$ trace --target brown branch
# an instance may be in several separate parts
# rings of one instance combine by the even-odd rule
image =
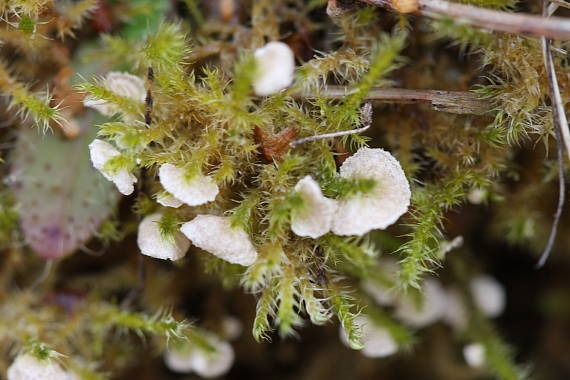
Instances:
[[[492,105],[487,101],[480,99],[478,95],[472,92],[460,91],[420,90],[415,89],[383,88],[374,87],[367,94],[366,99],[374,101],[388,103],[411,104],[427,104],[432,106],[435,110],[452,113],[461,114],[485,114],[492,111]],[[336,99],[341,99],[352,93],[352,90],[342,86],[327,86],[317,94],[327,98]],[[301,98],[315,98],[317,93],[299,93],[294,96]]]
[[[390,9],[400,13],[413,13],[433,18],[444,17],[458,19],[470,25],[477,27],[494,31],[543,37],[560,40],[570,40],[570,20],[558,17],[546,18],[536,15],[515,13],[493,10],[441,0],[359,0],[365,3]]]

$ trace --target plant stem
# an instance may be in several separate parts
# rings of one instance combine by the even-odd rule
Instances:
[[[557,17],[547,18],[535,15],[515,13],[493,10],[462,4],[454,3],[442,0],[359,0],[365,3],[390,9],[400,13],[414,13],[424,16],[435,18],[443,16],[461,20],[470,25],[477,27],[494,31],[543,37],[560,40],[570,40],[570,20]]]
[[[479,98],[477,94],[471,92],[463,91],[418,90],[414,89],[386,88],[373,87],[366,96],[366,100],[388,103],[411,104],[429,104],[433,106],[435,110],[452,113],[461,114],[486,114],[493,110],[490,103]],[[334,99],[341,99],[353,92],[351,89],[341,86],[327,86],[318,93],[319,96]],[[299,97],[310,98],[318,97],[316,93],[300,93],[293,96]]]

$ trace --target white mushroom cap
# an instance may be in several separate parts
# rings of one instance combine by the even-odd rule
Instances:
[[[184,203],[170,194],[168,193],[164,193],[162,194],[161,194],[156,198],[157,202],[163,206],[168,207],[177,208],[181,207]]]
[[[400,216],[406,212],[410,203],[411,193],[408,181],[398,161],[388,152],[382,149],[361,148],[344,162],[340,169],[341,177],[349,179],[370,178],[378,181],[375,189],[370,193],[339,201],[333,224],[332,231],[337,235],[362,235],[374,229],[384,229],[398,220]]]
[[[233,348],[228,342],[220,340],[216,337],[212,336],[208,338],[208,343],[215,347],[215,352],[206,352],[196,347],[181,350],[169,349],[165,352],[164,359],[168,368],[174,372],[181,373],[189,373],[194,372],[200,376],[206,378],[211,378],[220,376],[228,372],[234,361],[235,356]]]
[[[322,192],[318,183],[308,175],[297,183],[295,190],[303,199],[305,203],[303,209],[292,213],[291,220],[291,228],[293,232],[299,236],[306,237],[317,238],[329,232],[331,228],[334,212],[336,209],[336,202],[323,196]]]
[[[158,224],[162,218],[162,214],[158,213],[147,215],[140,223],[138,229],[137,243],[142,254],[152,257],[167,260],[177,260],[183,258],[189,249],[190,243],[182,233],[175,231],[171,237],[163,237]]]
[[[444,316],[446,308],[446,295],[444,290],[439,283],[439,282],[433,279],[425,280],[422,288],[423,292],[423,302],[418,306],[411,297],[403,298],[399,303],[396,309],[395,314],[399,319],[413,327],[419,328],[424,327],[435,322]]]
[[[70,380],[71,378],[70,374],[61,368],[57,363],[48,360],[42,361],[28,354],[23,354],[18,356],[8,369],[6,375],[7,380]]]
[[[467,345],[463,348],[463,355],[466,362],[470,367],[475,368],[480,368],[484,366],[486,361],[485,354],[485,349],[483,345],[478,343],[475,343]]]
[[[199,215],[191,221],[183,224],[181,230],[192,242],[196,246],[215,255],[220,258],[231,263],[246,266],[252,265],[257,260],[257,253],[246,232],[243,229],[231,227],[231,218],[211,215]]]
[[[256,77],[253,84],[256,95],[263,96],[272,94],[280,91],[292,84],[294,74],[295,66],[294,54],[287,44],[280,42],[270,42],[263,47],[256,50],[254,55],[257,67]]]
[[[452,327],[457,330],[461,330],[465,329],[468,323],[468,316],[466,308],[463,300],[460,293],[455,289],[449,289],[446,293],[446,305],[445,312],[443,317],[443,321]]]
[[[506,296],[505,291],[501,284],[491,277],[486,275],[482,275],[473,279],[470,285],[471,290],[475,304],[485,316],[491,317],[495,317],[499,315],[504,311],[506,302]]]
[[[104,79],[102,83],[104,88],[118,95],[132,99],[140,102],[144,102],[146,97],[146,90],[144,81],[140,78],[132,74],[121,72],[109,72]],[[92,96],[87,96],[83,102],[85,106],[95,109],[105,116],[112,116],[121,110],[114,104],[102,99],[97,99]]]
[[[100,171],[105,178],[113,182],[121,193],[125,195],[129,195],[133,193],[134,189],[134,185],[137,181],[136,177],[126,169],[121,169],[117,172],[112,174],[105,171],[104,166],[110,159],[121,154],[114,146],[107,142],[99,139],[95,139],[89,144],[90,156],[93,166],[99,171]]]
[[[176,198],[190,206],[198,206],[214,200],[219,192],[219,188],[212,178],[200,174],[194,177],[189,181],[185,178],[186,174],[185,170],[168,163],[162,165],[159,170],[159,175],[160,181],[164,188]]]
[[[362,341],[363,347],[361,351],[364,356],[371,358],[380,358],[392,355],[398,351],[398,346],[397,344],[388,330],[382,327],[377,325],[366,316],[364,315],[359,315],[354,322],[361,328],[362,334]],[[346,334],[342,328],[340,330],[340,338],[344,345],[350,347]]]

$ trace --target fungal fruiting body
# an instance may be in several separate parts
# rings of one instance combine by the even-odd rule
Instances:
[[[446,309],[442,320],[456,330],[462,330],[467,327],[468,319],[468,314],[465,306],[464,301],[457,289],[452,288],[452,289],[447,290],[446,294]]]
[[[156,258],[168,260],[177,260],[183,258],[186,254],[190,246],[190,243],[183,234],[176,230],[169,236],[165,236],[161,233],[159,224],[163,215],[159,213],[155,213],[147,216],[140,222],[138,229],[137,243],[142,254]]]
[[[196,246],[211,253],[219,258],[234,264],[238,264],[244,266],[252,265],[257,259],[257,252],[245,231],[238,227],[232,227],[230,218],[211,215],[199,215],[190,221],[183,224],[181,228],[182,233]]]
[[[142,79],[132,74],[121,72],[109,72],[105,77],[102,84],[105,89],[112,92],[117,95],[140,102],[144,102],[146,95],[145,83]],[[112,116],[119,112],[120,108],[114,104],[102,99],[97,99],[92,96],[87,96],[83,102],[85,106],[95,109],[105,116]]]
[[[424,282],[423,289],[423,296],[420,303],[411,297],[406,297],[399,301],[395,314],[400,320],[413,327],[420,328],[431,324],[443,317],[446,309],[446,295],[444,290],[439,283],[439,282],[433,279],[428,279]]]
[[[159,194],[156,199],[159,204],[166,207],[177,208],[181,207],[184,203],[170,194],[168,193],[162,193],[164,194]]]
[[[337,235],[362,235],[374,229],[384,229],[397,221],[400,216],[406,212],[410,203],[411,193],[408,181],[398,161],[388,152],[382,149],[362,148],[344,162],[340,169],[340,176],[347,179],[375,179],[376,185],[371,193],[357,195],[351,198],[338,201],[338,206],[332,228],[333,233]]]
[[[287,44],[280,42],[270,42],[263,47],[256,50],[254,54],[256,65],[256,76],[253,85],[256,95],[261,96],[271,95],[284,89],[291,85],[294,76],[295,64],[294,54]]]
[[[483,345],[479,343],[473,343],[466,345],[463,349],[463,355],[466,363],[471,367],[475,368],[479,368],[484,366],[486,360],[485,355],[485,349]]]
[[[162,165],[159,170],[159,178],[162,185],[174,198],[190,206],[198,206],[214,200],[219,192],[219,188],[212,178],[201,174],[197,174],[190,179],[187,179],[185,170],[172,164],[167,163]]]
[[[483,275],[475,278],[471,281],[470,287],[475,304],[481,311],[485,315],[489,317],[495,317],[501,314],[504,310],[506,302],[506,296],[505,291],[500,283],[490,276]]]
[[[89,144],[90,156],[93,166],[108,180],[113,182],[121,193],[125,195],[129,195],[133,193],[134,189],[134,183],[137,183],[137,179],[127,168],[121,168],[115,172],[111,172],[105,168],[106,163],[113,158],[122,155],[114,146],[107,142],[99,139],[95,139]]]
[[[370,318],[365,315],[361,315],[354,319],[354,323],[360,327],[362,334],[361,342],[363,347],[361,351],[364,356],[371,358],[380,358],[389,356],[395,354],[398,350],[398,345],[388,330],[374,323]],[[350,347],[344,329],[340,328],[341,341],[348,347]]]
[[[22,354],[17,357],[7,370],[6,377],[7,380],[70,380],[74,377],[72,374],[64,370],[55,362],[48,360],[40,360],[28,354]]]
[[[221,376],[228,372],[233,364],[235,355],[232,346],[227,342],[211,335],[208,339],[208,343],[214,348],[214,352],[205,351],[197,347],[178,349],[170,349],[165,352],[164,360],[166,365],[171,371],[179,373],[195,373],[200,376],[206,378],[211,378]]]
[[[394,305],[397,299],[397,294],[388,283],[396,284],[397,276],[399,270],[399,266],[395,260],[385,260],[380,261],[379,269],[381,272],[381,277],[385,278],[386,282],[382,282],[372,279],[364,279],[361,284],[363,290],[378,304],[384,306],[389,306]]]
[[[294,190],[303,198],[303,206],[301,210],[293,210],[291,218],[291,230],[299,236],[306,237],[317,238],[325,234],[330,231],[336,206],[335,201],[324,197],[318,183],[309,176],[306,176],[297,183]]]

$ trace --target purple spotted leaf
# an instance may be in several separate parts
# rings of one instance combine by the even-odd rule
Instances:
[[[11,170],[12,188],[19,207],[22,229],[27,243],[44,259],[58,258],[72,253],[88,241],[96,231],[102,221],[109,216],[116,204],[119,197],[114,185],[108,181],[92,167],[89,156],[88,144],[95,138],[96,132],[94,117],[90,114],[79,121],[83,132],[77,139],[67,140],[55,133],[42,134],[37,128],[22,128],[13,156]]]

